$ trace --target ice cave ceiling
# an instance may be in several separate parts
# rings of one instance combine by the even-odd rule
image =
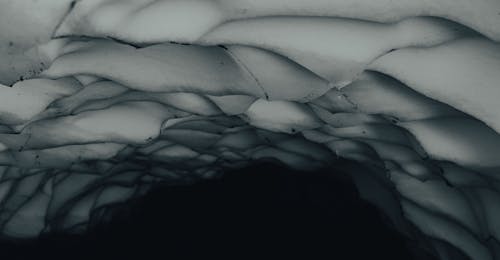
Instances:
[[[495,0],[185,0],[0,0],[0,235],[21,240],[57,230],[84,232],[92,211],[109,207],[142,195],[157,183],[184,183],[215,177],[225,170],[243,167],[261,159],[271,159],[296,169],[309,171],[334,166],[340,160],[355,161],[370,171],[352,172],[352,178],[363,197],[382,211],[400,233],[409,237],[414,236],[413,227],[423,234],[418,240],[428,240],[426,249],[440,259],[450,259],[451,250],[458,250],[473,260],[500,260],[500,1]]]

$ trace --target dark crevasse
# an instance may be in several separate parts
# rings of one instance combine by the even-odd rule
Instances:
[[[375,208],[359,198],[357,191],[347,176],[348,172],[332,169],[310,172],[298,172],[275,164],[261,163],[242,169],[228,172],[221,178],[184,186],[157,187],[142,198],[137,199],[125,206],[117,207],[108,223],[99,223],[85,235],[52,234],[27,242],[15,242],[3,241],[0,245],[0,250],[7,259],[197,259],[204,257],[220,257],[238,259],[249,257],[258,259],[272,257],[300,257],[306,259],[433,259],[421,250],[416,249],[403,237],[391,228]]]

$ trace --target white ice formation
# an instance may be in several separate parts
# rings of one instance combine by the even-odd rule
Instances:
[[[500,1],[496,0],[79,0],[0,0],[0,113],[0,234],[22,239],[55,230],[84,231],[91,212],[139,196],[156,182],[182,182],[215,176],[224,169],[241,167],[257,159],[271,158],[296,169],[309,170],[333,166],[340,158],[359,162],[367,170],[353,173],[353,179],[363,197],[387,215],[396,229],[441,259],[452,259],[457,252],[473,260],[500,260]]]

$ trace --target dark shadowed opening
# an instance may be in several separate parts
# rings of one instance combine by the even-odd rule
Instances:
[[[314,172],[298,172],[272,163],[259,163],[249,167],[228,172],[220,179],[201,182],[190,186],[158,187],[144,197],[116,210],[110,222],[97,225],[93,231],[83,235],[50,235],[29,243],[4,242],[0,244],[0,253],[4,259],[198,259],[209,257],[221,257],[235,259],[250,257],[257,259],[272,257],[279,259],[298,256],[304,259],[396,259],[433,259],[421,251],[411,248],[405,238],[390,227],[381,215],[373,206],[361,200],[354,186],[347,177],[349,173],[331,169]]]

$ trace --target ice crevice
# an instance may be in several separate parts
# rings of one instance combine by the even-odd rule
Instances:
[[[0,232],[2,236],[20,239],[57,231],[84,232],[99,214],[92,214],[142,195],[158,183],[186,184],[198,180],[216,177],[226,169],[239,168],[259,160],[276,160],[294,169],[309,170],[331,167],[344,160],[358,163],[365,171],[353,171],[352,178],[363,198],[378,207],[397,230],[440,259],[451,259],[458,254],[476,260],[499,259],[500,251],[500,86],[500,3],[492,0],[424,1],[315,0],[311,1],[142,0],[138,1],[82,0],[54,2],[40,1],[40,14],[22,22],[36,28],[22,35],[0,24],[0,56],[0,142]],[[0,4],[0,9],[24,13],[31,9],[29,0]],[[0,22],[15,18],[0,10]]]

